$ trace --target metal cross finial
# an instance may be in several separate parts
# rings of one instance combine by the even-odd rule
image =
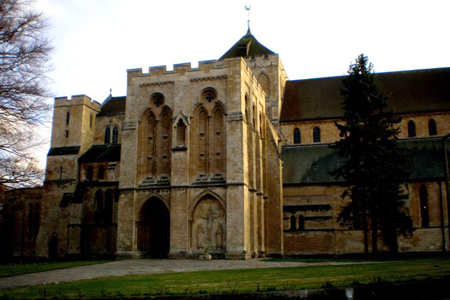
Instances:
[[[247,10],[248,14],[248,33],[250,33],[250,11],[251,7],[250,5],[248,6],[244,6],[244,9]]]

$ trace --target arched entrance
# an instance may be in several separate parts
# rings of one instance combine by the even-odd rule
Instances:
[[[138,250],[151,257],[159,257],[157,258],[167,257],[170,245],[169,243],[170,233],[170,216],[169,211],[165,204],[159,199],[155,197],[151,197],[141,208],[139,221],[137,222],[138,242]]]
[[[48,245],[49,257],[50,260],[56,260],[58,257],[58,236],[55,234],[54,234],[50,237]]]

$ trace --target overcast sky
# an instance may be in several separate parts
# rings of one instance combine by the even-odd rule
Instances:
[[[290,80],[344,75],[350,63],[362,52],[374,63],[376,72],[380,72],[445,67],[450,67],[450,1],[423,0],[419,1],[382,0],[372,1],[320,0],[270,1],[262,0],[254,1],[230,0],[226,1],[164,0],[37,0],[36,6],[48,17],[51,27],[49,34],[55,48],[52,61],[53,67],[51,89],[56,97],[85,94],[101,103],[108,95],[111,87],[114,96],[126,95],[126,69],[142,68],[147,73],[150,66],[166,65],[171,71],[173,64],[189,62],[196,68],[198,61],[217,59],[245,34],[247,29],[247,12],[243,7],[250,5],[251,32],[260,42],[273,51],[279,53]]]

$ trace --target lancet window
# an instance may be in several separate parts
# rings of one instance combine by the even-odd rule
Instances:
[[[320,128],[318,127],[314,127],[313,132],[313,142],[316,143],[321,142],[321,135]]]
[[[142,118],[139,135],[139,172],[140,180],[150,184],[163,181],[168,181],[170,177],[171,167],[170,163],[172,138],[171,130],[172,122],[172,111],[166,106],[160,107],[164,102],[164,97],[160,94],[154,94],[151,98],[151,108],[146,112]]]
[[[181,118],[180,118],[177,124],[177,145],[175,146],[180,147],[185,147],[186,145],[186,126]]]
[[[194,114],[195,118],[195,129],[191,131],[193,144],[195,147],[194,152],[195,169],[196,179],[201,181],[208,180],[220,180],[224,178],[225,160],[225,120],[223,107],[217,102],[214,106],[210,105],[217,99],[217,93],[213,88],[208,88],[203,91],[202,98],[203,104],[197,108]]]
[[[434,119],[430,119],[428,123],[429,135],[432,136],[437,135],[437,125],[435,120]]]
[[[414,121],[410,120],[408,123],[408,137],[415,137],[416,135],[416,127]]]
[[[295,128],[294,131],[293,136],[294,144],[300,144],[301,142],[301,134],[299,128]]]

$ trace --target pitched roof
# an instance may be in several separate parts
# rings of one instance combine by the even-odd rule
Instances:
[[[102,103],[101,110],[98,116],[107,115],[113,115],[125,113],[126,98],[125,96],[121,97],[112,97],[111,95]]]
[[[80,146],[71,146],[69,147],[58,147],[50,148],[49,152],[48,152],[47,156],[51,156],[68,155],[74,155],[78,154],[79,150],[80,150]]]
[[[222,60],[227,58],[248,57],[263,56],[267,56],[270,54],[274,54],[274,52],[270,50],[259,42],[251,33],[249,29],[246,34],[225,53],[219,60]]]
[[[378,78],[384,93],[390,96],[389,103],[394,112],[399,114],[421,112],[445,111],[450,109],[450,68],[442,68],[440,69],[434,69],[407,71],[384,73],[378,73]],[[339,118],[343,116],[342,103],[343,99],[340,90],[343,86],[342,81],[346,76],[303,80],[291,81],[287,81],[284,97],[280,119],[280,122],[287,122],[317,119]]]
[[[102,145],[93,145],[78,159],[79,163],[102,162],[113,162],[120,161],[121,144],[104,144]]]
[[[282,151],[283,169],[283,183],[289,185],[302,184],[327,184],[332,183],[337,184],[345,182],[342,178],[338,179],[331,177],[330,172],[343,165],[344,159],[336,154],[335,150],[326,145],[305,145],[303,146],[285,146]],[[410,175],[410,180],[423,180],[439,178],[444,178],[445,170],[441,138],[428,138],[426,139],[412,139],[399,141],[399,145],[404,152],[407,158],[406,163],[406,168]],[[450,156],[450,141],[447,140],[447,149]]]

